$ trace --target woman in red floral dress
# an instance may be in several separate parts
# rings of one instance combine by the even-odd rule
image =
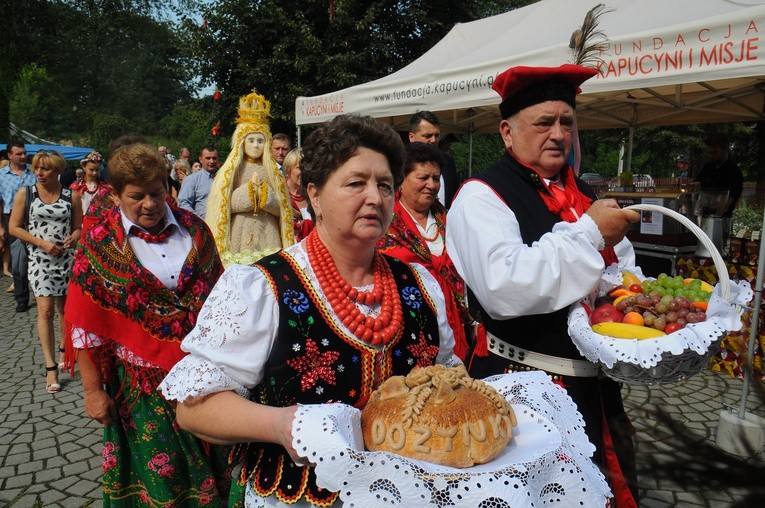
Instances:
[[[93,151],[80,161],[81,166],[83,169],[83,176],[70,185],[70,189],[77,192],[81,196],[83,207],[83,214],[87,213],[94,198],[102,199],[107,197],[111,194],[112,190],[111,186],[108,182],[101,180],[99,175],[103,159],[101,154],[97,151]]]
[[[316,228],[301,242],[260,260],[255,266],[234,265],[225,272],[204,305],[196,325],[183,342],[183,349],[192,353],[175,366],[159,388],[168,398],[178,401],[178,422],[211,443],[246,443],[236,456],[243,467],[236,490],[232,489],[231,504],[250,506],[332,506],[340,494],[317,487],[313,468],[304,464],[292,446],[292,425],[297,404],[319,404],[333,401],[363,407],[372,391],[389,376],[406,374],[414,367],[436,364],[458,365],[460,361],[453,353],[454,338],[445,317],[443,293],[427,270],[377,253],[375,244],[385,233],[391,220],[395,187],[399,179],[404,156],[401,138],[391,127],[369,117],[342,115],[314,131],[304,144],[301,178]]]
[[[185,354],[180,348],[181,339],[192,328],[203,301],[223,270],[210,232],[203,220],[187,211],[172,207],[166,201],[167,189],[165,160],[152,146],[132,143],[116,150],[109,162],[116,206],[104,210],[100,221],[84,234],[76,251],[65,316],[70,332],[68,355],[75,354],[82,378],[86,414],[104,425],[103,472],[104,506],[218,506],[227,496],[231,478],[227,466],[228,450],[205,443],[189,433],[179,429],[175,421],[175,408],[155,389],[164,376]]]
[[[77,192],[81,196],[83,207],[83,216],[82,229],[83,235],[94,225],[101,221],[105,213],[114,207],[113,190],[109,183],[100,179],[100,170],[103,160],[101,153],[93,151],[86,158],[81,160],[81,165],[83,169],[83,176],[70,185],[70,189]]]

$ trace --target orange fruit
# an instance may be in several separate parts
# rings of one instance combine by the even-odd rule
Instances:
[[[625,288],[617,288],[615,289],[609,293],[609,296],[616,298],[616,297],[623,296],[632,296],[636,294],[636,293]]]
[[[704,302],[698,301],[700,302],[694,302],[693,301],[692,306],[700,309],[706,312],[708,308],[708,302]]]
[[[637,312],[633,311],[628,313],[624,315],[623,323],[635,325],[640,326],[644,326],[644,320],[641,314]]]

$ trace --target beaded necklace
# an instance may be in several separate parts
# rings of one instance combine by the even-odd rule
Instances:
[[[441,235],[441,231],[437,224],[435,235],[431,236],[433,237],[428,237],[423,234],[425,233],[419,233],[426,242],[433,242]]]
[[[359,291],[344,279],[340,274],[335,263],[326,247],[314,229],[306,239],[306,246],[309,262],[330,305],[337,316],[348,329],[362,341],[375,346],[387,344],[399,333],[403,322],[403,313],[394,278],[386,260],[379,252],[375,252],[373,264],[374,285],[372,291]],[[357,302],[368,306],[380,303],[381,311],[377,318],[365,315],[356,305]]]
[[[413,214],[399,198],[399,202],[404,209],[409,214],[416,226],[418,226],[418,232],[423,239],[427,242],[433,242],[441,235],[445,235],[445,230],[441,224],[436,221],[436,233],[431,237],[425,236],[424,232],[426,229],[424,226],[420,231],[420,227],[419,221],[415,218]]]
[[[163,243],[167,240],[171,233],[172,229],[171,227],[166,228],[158,234],[152,234],[144,231],[133,225],[130,229],[131,233],[148,243]]]

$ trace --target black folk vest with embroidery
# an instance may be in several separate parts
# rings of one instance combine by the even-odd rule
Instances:
[[[405,375],[415,366],[428,366],[434,364],[439,351],[439,333],[434,303],[424,290],[419,276],[405,263],[387,256],[401,300],[403,313],[403,330],[385,347],[379,350],[360,342],[341,330],[332,318],[334,313],[327,303],[323,302],[289,255],[278,253],[260,260],[257,265],[266,275],[279,303],[279,331],[264,370],[263,380],[253,393],[253,400],[262,404],[283,407],[298,403],[307,404],[342,402],[362,408],[372,392],[386,379],[394,375]],[[314,468],[296,466],[280,445],[253,443],[248,447],[242,479],[247,478],[259,496],[275,495],[282,502],[293,503],[302,498],[315,505],[327,506],[337,499],[338,494],[316,487]]]
[[[474,178],[489,185],[514,213],[520,228],[522,241],[529,246],[551,230],[561,219],[549,210],[538,193],[539,186],[544,184],[535,173],[519,164],[506,153],[501,160]],[[471,291],[469,299],[471,303],[471,312],[477,312],[489,332],[511,344],[529,350],[554,356],[578,359],[582,357],[569,337],[567,330],[567,308],[548,314],[522,316],[507,320],[493,320],[481,307],[475,295]],[[583,193],[594,200],[594,194],[587,184],[577,179],[577,184]]]

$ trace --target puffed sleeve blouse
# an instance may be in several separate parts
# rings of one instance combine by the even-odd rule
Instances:
[[[226,270],[212,291],[199,314],[196,325],[182,343],[182,349],[190,354],[174,366],[159,388],[166,398],[182,402],[222,391],[233,391],[247,398],[262,379],[265,366],[278,333],[279,307],[276,296],[262,271],[256,267],[233,265]],[[424,288],[435,302],[440,338],[440,346],[436,362],[452,367],[461,363],[453,352],[454,338],[446,319],[444,296],[436,281],[425,268],[417,264],[411,264],[422,280]],[[285,253],[293,258],[306,275],[314,289],[321,298],[326,299],[308,261],[302,242],[286,249]],[[378,303],[375,307],[360,307],[363,312],[376,317],[380,312]],[[336,326],[347,332],[347,329],[337,317],[333,316]]]

